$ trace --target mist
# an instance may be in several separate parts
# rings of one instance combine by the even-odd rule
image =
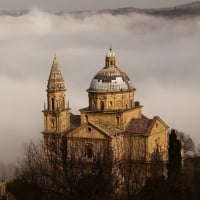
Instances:
[[[109,14],[97,14],[85,15],[80,17],[69,14],[59,16],[34,9],[27,14],[20,17],[0,16],[0,85],[1,97],[0,104],[1,116],[0,127],[1,133],[0,148],[0,160],[6,162],[16,162],[22,153],[24,144],[28,143],[31,139],[42,139],[43,121],[43,115],[41,111],[46,100],[46,88],[51,66],[55,53],[59,61],[67,89],[67,96],[73,113],[78,114],[80,109],[88,106],[87,90],[93,77],[104,65],[105,56],[111,43],[117,58],[117,66],[127,73],[136,89],[135,99],[144,104],[143,113],[150,118],[157,114],[170,126],[191,135],[197,145],[200,141],[199,131],[200,107],[199,77],[200,71],[199,65],[200,61],[199,53],[200,47],[200,17],[170,18],[155,17],[137,14],[121,15],[113,16]]]

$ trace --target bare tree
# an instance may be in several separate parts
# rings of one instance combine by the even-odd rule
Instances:
[[[18,183],[28,183],[25,185],[30,185],[35,187],[39,193],[40,199],[45,196],[45,199],[74,199],[72,200],[81,199],[93,199],[103,195],[106,196],[111,196],[113,191],[112,182],[113,179],[112,162],[106,155],[106,157],[96,154],[92,159],[86,160],[81,157],[76,157],[72,150],[69,155],[68,153],[67,155],[66,142],[67,141],[63,141],[61,137],[60,140],[55,142],[49,142],[47,145],[42,142],[38,143],[33,141],[27,146],[26,151],[25,158],[21,161],[19,166],[17,170],[17,175],[15,180],[18,180]]]
[[[190,135],[180,131],[176,130],[175,131],[175,132],[177,136],[178,140],[179,139],[181,143],[181,145],[185,153],[190,151],[195,152],[195,144],[191,137],[190,136]]]

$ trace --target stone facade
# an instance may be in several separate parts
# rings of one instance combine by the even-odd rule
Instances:
[[[156,151],[160,152],[164,161],[168,160],[168,126],[157,116],[150,119],[142,113],[142,106],[139,102],[134,100],[135,94],[135,90],[129,78],[116,64],[116,57],[111,48],[105,58],[105,66],[96,74],[92,80],[88,90],[89,106],[85,108],[80,109],[80,115],[73,115],[70,110],[68,104],[66,107],[66,89],[57,58],[54,58],[47,86],[47,106],[45,105],[43,110],[44,116],[44,129],[43,133],[46,144],[53,142],[60,137],[65,138],[67,156],[74,154],[76,158],[81,158],[88,161],[97,156],[112,159],[116,161],[127,159],[146,162],[150,162],[152,154]]]

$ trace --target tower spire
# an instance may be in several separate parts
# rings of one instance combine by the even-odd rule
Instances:
[[[61,135],[65,132],[70,129],[70,110],[68,106],[67,109],[65,104],[66,100],[66,90],[64,82],[57,57],[55,53],[48,81],[47,90],[47,107],[44,103],[44,111],[43,109],[44,117],[44,129],[43,133],[45,138],[45,141],[48,142],[48,138],[49,138],[53,139],[54,134]]]
[[[64,79],[63,79],[59,64],[59,62],[57,58],[56,53],[55,56],[53,60],[51,71],[49,77],[47,88],[47,91],[50,92],[60,91],[64,91],[66,90],[65,88]]]

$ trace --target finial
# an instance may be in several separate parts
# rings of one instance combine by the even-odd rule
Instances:
[[[110,48],[109,49],[111,53],[112,50],[112,45],[110,43]]]
[[[56,53],[55,51],[55,55],[53,61],[53,65],[58,65],[58,62]]]

